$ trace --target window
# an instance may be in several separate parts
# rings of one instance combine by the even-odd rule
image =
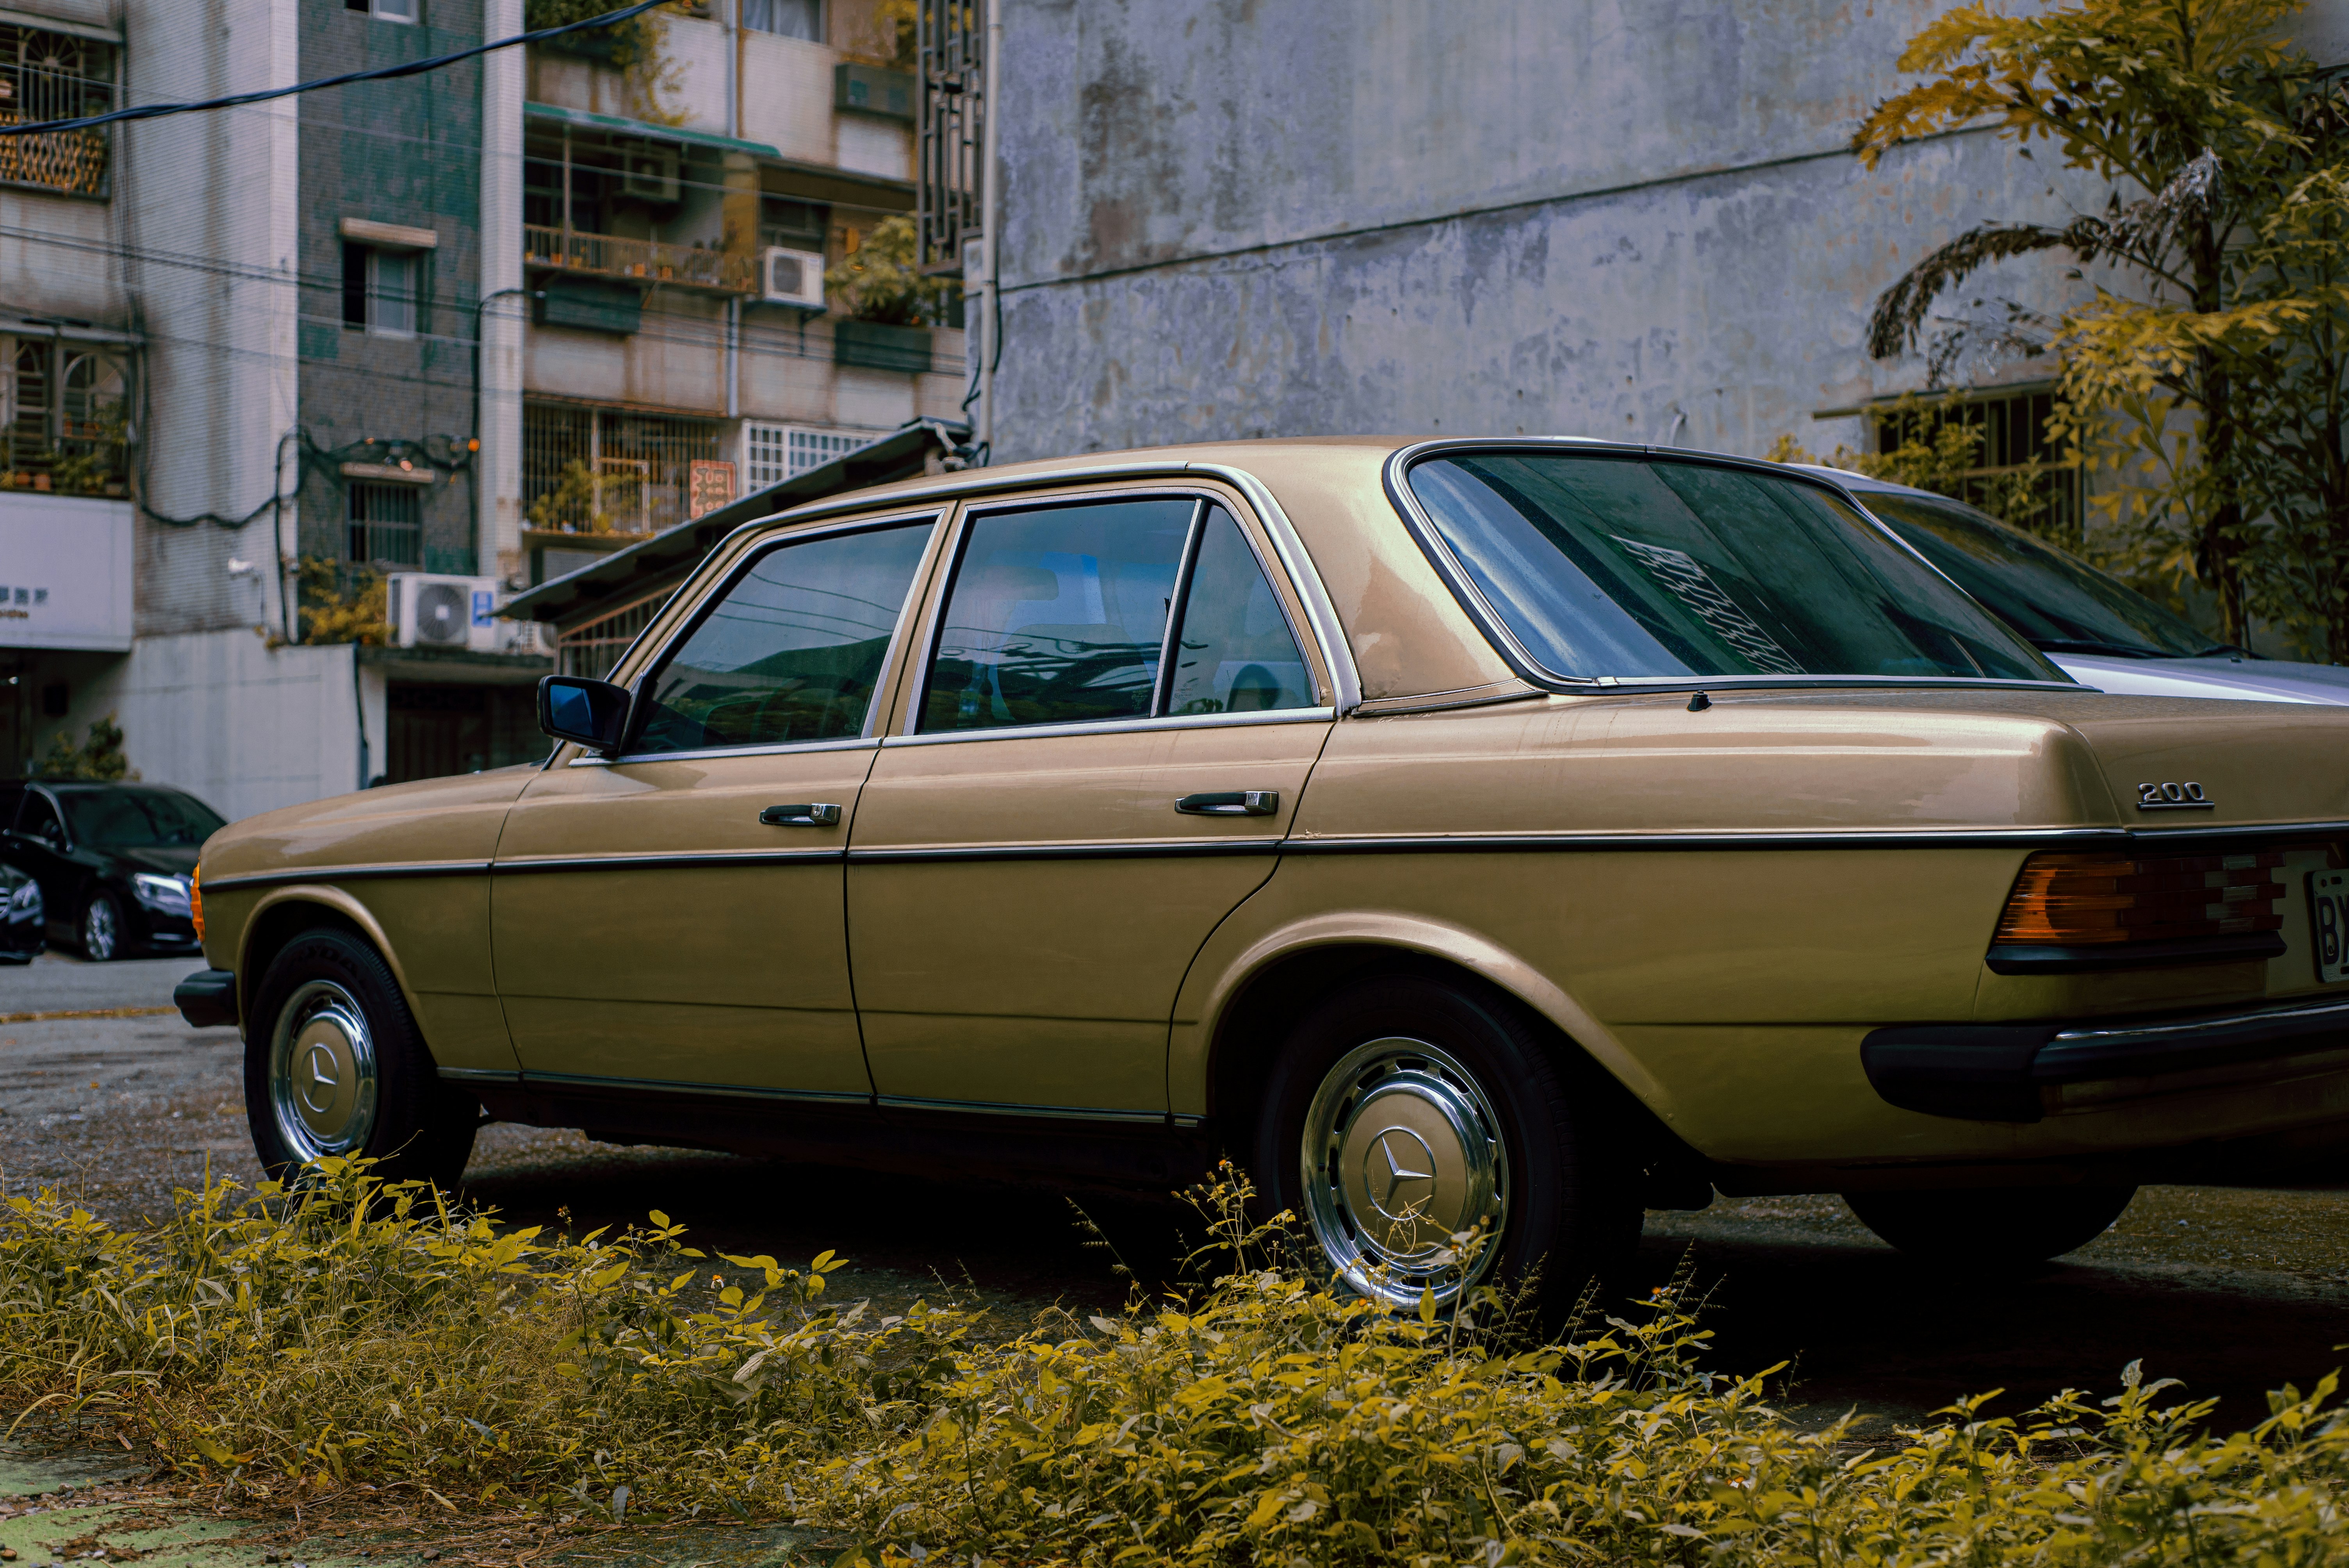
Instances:
[[[88,117],[115,108],[116,46],[72,34],[10,24],[0,26],[0,125]],[[0,139],[0,181],[78,194],[102,196],[108,194],[109,134],[104,127]]]
[[[107,849],[198,846],[226,823],[200,801],[174,790],[150,788],[117,787],[101,789],[76,789],[62,796],[78,843]]]
[[[719,421],[636,413],[588,406],[528,401],[523,409],[523,500],[528,525],[532,530],[568,532],[654,532],[688,521],[691,463],[721,460]]]
[[[2048,422],[2054,410],[2054,392],[2041,389],[1995,397],[1951,398],[1919,408],[1878,413],[1875,418],[1875,438],[1879,453],[1889,454],[1910,443],[1932,447],[1945,428],[1954,424],[1978,432],[1973,466],[1957,479],[1956,497],[1978,507],[1992,500],[2002,480],[2026,475],[2036,463],[2040,469],[2032,484],[2041,510],[2027,519],[2002,506],[2006,515],[2049,538],[2077,541],[2082,516],[2078,469],[2063,466],[2067,451],[2047,436]]]
[[[402,484],[354,481],[348,487],[347,504],[349,560],[394,566],[418,567],[421,564],[420,497],[416,487]]]
[[[748,422],[743,426],[747,493],[762,489],[870,444],[876,437],[865,433]]]
[[[11,487],[89,496],[119,496],[127,493],[129,438],[125,395],[127,361],[119,349],[48,337],[0,338],[0,482]]]
[[[1413,466],[1407,480],[1461,568],[1532,661],[1559,678],[1828,676],[2054,680],[2064,678],[2013,633],[1825,489],[1736,467],[1689,461],[1497,450],[1437,457]]]
[[[420,260],[417,253],[346,242],[343,250],[343,317],[346,327],[392,336],[412,336],[417,329]]]
[[[767,195],[761,199],[760,223],[760,242],[762,247],[779,246],[822,253],[825,251],[831,209],[825,205]]]
[[[1191,498],[1156,498],[978,515],[968,524],[930,666],[920,727],[926,732],[1143,717],[1154,712],[1164,630],[1185,550],[1200,506]]]
[[[367,14],[382,20],[408,24],[417,22],[419,0],[345,0],[347,10]]]
[[[708,612],[655,678],[650,717],[628,749],[631,754],[851,738],[862,734],[890,641],[932,530],[925,521],[781,544],[759,556]]]
[[[822,0],[740,0],[740,26],[749,30],[764,32],[814,42],[823,41]]]
[[[16,830],[18,833],[55,845],[64,843],[63,827],[54,807],[46,795],[36,791],[27,791]]]
[[[1236,521],[1219,506],[1208,510],[1189,582],[1185,590],[1182,634],[1177,639],[1164,712],[1173,715],[1265,711],[1313,706],[1311,684],[1302,655],[1263,570]]]

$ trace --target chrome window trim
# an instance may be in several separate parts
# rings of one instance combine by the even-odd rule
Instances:
[[[1863,521],[1971,603],[1967,594],[1839,485],[1819,476],[1763,460],[1692,449],[1577,438],[1449,438],[1420,441],[1390,452],[1381,468],[1382,485],[1406,528],[1464,612],[1518,677],[1547,691],[1570,694],[1615,689],[1670,690],[1853,686],[1928,689],[1940,687],[2073,691],[2086,689],[2072,679],[2035,680],[1997,677],[1806,675],[1796,676],[1577,676],[1552,672],[1527,651],[1478,589],[1408,483],[1408,469],[1419,461],[1455,452],[1502,452],[1528,449],[1585,455],[1655,458],[1725,468],[1809,485],[1853,507]],[[2023,647],[2028,642],[1999,623]],[[2033,655],[2045,662],[2047,656],[2032,647]]]
[[[641,674],[630,676],[629,687],[657,674],[659,668],[703,623],[716,604],[765,554],[811,542],[860,532],[927,524],[933,533],[921,552],[926,558],[951,508],[942,500],[869,517],[848,518],[821,527],[788,529],[745,552],[724,570],[723,574],[699,595],[675,628],[647,655]],[[620,758],[584,757],[572,758],[572,764],[755,754],[786,748],[843,747],[873,743],[885,719],[881,692],[877,686],[858,736],[830,740],[730,748],[698,748],[689,751],[627,754]],[[923,586],[919,560],[885,652],[882,668],[885,675],[901,648]],[[740,525],[719,542],[704,562],[718,559],[735,539],[790,519],[789,513]],[[655,627],[648,625],[612,667],[618,672]],[[693,584],[699,568],[673,590],[670,602]]]
[[[942,506],[1001,492],[1158,478],[1206,477],[1236,490],[1262,522],[1280,563],[1305,609],[1312,639],[1319,648],[1333,690],[1331,707],[1343,715],[1361,700],[1360,677],[1341,623],[1323,583],[1292,523],[1264,484],[1245,469],[1223,462],[1144,459],[1090,465],[1042,473],[978,469],[967,471],[918,491],[919,500]],[[818,501],[738,526],[712,551],[713,556],[743,533],[783,522],[817,519],[871,508],[877,499],[868,494],[854,494]]]
[[[901,734],[884,737],[879,743],[884,748],[940,745],[1029,738],[1044,738],[1148,731],[1199,727],[1217,727],[1257,725],[1334,722],[1338,711],[1329,707],[1264,710],[1246,713],[1168,716],[1161,717],[1075,722],[1049,725],[1019,726],[923,734]]]
[[[845,856],[851,864],[930,863],[962,861],[1041,861],[1176,858],[1210,858],[1281,854],[1286,841],[1277,836],[1181,840],[1112,840],[947,845],[873,846],[851,847]]]
[[[722,758],[872,749],[881,745],[878,736],[830,740],[774,743],[732,748],[710,748],[672,752],[633,753],[614,758],[587,756],[572,758],[566,767],[619,767],[666,761],[693,761]]]

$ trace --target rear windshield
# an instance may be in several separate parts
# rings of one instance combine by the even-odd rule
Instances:
[[[2051,545],[1952,500],[1868,491],[1862,502],[1965,590],[2042,650],[2145,657],[2179,657],[2230,651],[2150,599]]]
[[[1409,486],[1477,589],[1534,662],[1559,677],[1826,676],[2066,680],[2029,645],[1828,491],[1801,481],[1704,463],[1604,455],[1493,452],[1433,458],[1410,469]]]
[[[129,788],[58,792],[77,844],[101,848],[199,847],[224,820],[194,799],[171,789]]]

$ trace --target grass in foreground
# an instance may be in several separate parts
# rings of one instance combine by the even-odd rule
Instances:
[[[2067,1393],[2019,1418],[1986,1418],[1987,1395],[1867,1449],[1846,1426],[1799,1432],[1766,1404],[1761,1380],[1709,1374],[1694,1359],[1704,1337],[1669,1291],[1646,1314],[1541,1346],[1450,1320],[1385,1313],[1285,1264],[1282,1230],[1250,1225],[1237,1173],[1192,1194],[1212,1225],[1217,1278],[1191,1295],[991,1342],[952,1306],[873,1320],[824,1302],[828,1253],[803,1270],[719,1254],[755,1286],[729,1284],[661,1214],[645,1230],[555,1239],[444,1207],[429,1189],[377,1183],[359,1164],[332,1163],[299,1191],[186,1193],[171,1223],[119,1232],[47,1192],[0,1207],[0,1398],[109,1440],[134,1440],[222,1494],[281,1504],[358,1485],[412,1488],[454,1510],[528,1509],[547,1519],[797,1519],[854,1532],[880,1562],[1154,1563],[1566,1563],[1929,1565],[2240,1564],[2266,1568],[2349,1563],[2349,1431],[2329,1376],[2308,1396],[2286,1388],[2251,1432],[2204,1434],[2209,1403],[2173,1402],[2132,1367],[2109,1398]]]

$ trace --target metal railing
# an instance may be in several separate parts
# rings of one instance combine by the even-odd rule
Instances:
[[[612,236],[538,225],[523,225],[525,265],[559,269],[592,276],[665,284],[729,294],[756,293],[755,267],[750,259],[718,249]]]
[[[979,232],[984,170],[984,33],[981,8],[971,0],[918,0],[916,10],[917,81],[916,263],[925,273],[961,273],[964,242]]]

